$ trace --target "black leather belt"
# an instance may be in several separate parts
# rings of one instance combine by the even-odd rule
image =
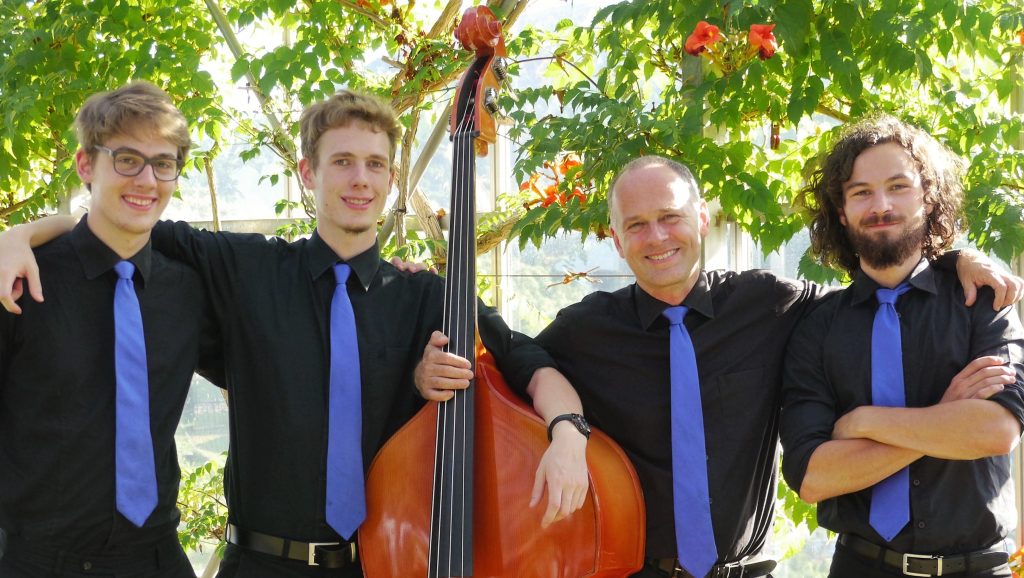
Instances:
[[[766,576],[776,568],[776,560],[761,560],[754,562],[739,562],[718,564],[714,566],[704,578],[754,578]],[[651,558],[647,560],[647,565],[662,571],[667,576],[671,578],[696,578],[680,566],[677,560],[672,558],[662,559]]]
[[[304,562],[310,566],[318,566],[330,569],[345,567],[357,563],[358,557],[355,541],[344,542],[310,543],[286,539],[243,529],[229,522],[225,540],[242,548],[286,559]]]
[[[928,577],[952,575],[969,570],[973,572],[986,570],[1007,564],[1009,555],[1004,551],[995,549],[958,555],[939,556],[902,553],[891,550],[850,534],[844,534],[839,537],[839,544],[864,557],[875,560],[881,557],[886,564],[899,570],[906,576]]]

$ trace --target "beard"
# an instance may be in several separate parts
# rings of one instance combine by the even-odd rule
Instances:
[[[923,221],[916,227],[906,224],[898,231],[872,235],[862,231],[858,228],[847,227],[848,238],[854,250],[863,262],[875,269],[882,269],[891,267],[901,264],[923,247],[927,232],[927,223]],[[895,223],[899,220],[888,213],[879,217],[871,218],[866,218],[860,223],[860,227],[864,227],[884,223]]]

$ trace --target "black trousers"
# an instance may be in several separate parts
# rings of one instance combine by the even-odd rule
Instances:
[[[363,578],[361,567],[358,563],[343,568],[333,569],[327,569],[252,551],[244,549],[229,543],[226,547],[225,553],[216,578]]]
[[[197,578],[188,559],[174,535],[168,537],[151,547],[140,548],[129,554],[110,556],[100,554],[95,556],[67,551],[57,551],[41,545],[22,542],[15,537],[11,537],[0,561],[0,578]]]
[[[900,577],[904,575],[900,570],[879,560],[870,560],[856,553],[841,545],[837,544],[830,569],[829,578],[881,578]],[[971,571],[947,575],[956,578],[988,578],[992,577],[1009,578],[1013,575],[1006,564],[991,569],[977,572]]]

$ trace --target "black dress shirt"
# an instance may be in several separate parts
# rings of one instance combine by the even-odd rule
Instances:
[[[816,309],[798,327],[791,340],[785,367],[784,406],[782,422],[783,473],[791,487],[800,488],[812,453],[821,444],[830,440],[835,421],[858,406],[871,405],[871,339],[873,322],[878,303],[874,292],[880,286],[861,271],[856,274],[852,285]],[[992,311],[993,292],[983,288],[974,307],[965,307],[962,287],[951,272],[936,269],[923,260],[908,279],[912,289],[898,299],[907,407],[927,407],[938,403],[953,377],[971,361],[982,355],[998,355],[1011,362],[1017,373],[1017,382],[991,398],[1021,420],[1024,416],[1024,368],[1021,364],[1024,332],[1013,308]],[[980,550],[1000,541],[1014,525],[1014,494],[1009,455],[975,460],[946,460],[924,457],[910,465],[911,491],[911,521],[891,542],[888,547],[903,552],[950,554]],[[881,545],[885,542],[869,524],[871,488],[818,503],[818,523],[832,531],[853,533]]]
[[[158,505],[141,530],[115,511],[115,390],[113,298],[117,276],[112,267],[122,259],[90,232],[85,218],[71,232],[35,250],[46,301],[38,304],[27,295],[18,301],[24,312],[20,317],[0,310],[0,527],[23,541],[37,541],[47,547],[85,553],[112,553],[174,534],[179,518],[176,502],[180,478],[174,435],[200,353],[212,351],[208,345],[215,341],[202,325],[207,313],[202,283],[195,271],[152,250],[148,244],[129,260],[136,266],[134,280],[143,319],[148,367],[151,424],[158,488]]]
[[[216,317],[224,337],[224,360],[230,410],[230,446],[225,486],[230,521],[244,529],[306,542],[332,542],[340,539],[325,522],[327,403],[329,392],[329,313],[335,282],[332,266],[341,260],[318,235],[292,243],[251,235],[197,231],[185,223],[161,222],[153,231],[154,246],[196,267],[208,289]],[[347,261],[353,271],[346,283],[356,319],[362,383],[364,468],[368,468],[380,447],[423,403],[414,386],[413,373],[432,331],[441,328],[444,280],[433,273],[403,273],[381,260],[376,246]],[[480,309],[480,333],[485,345],[494,355],[510,385],[525,386],[537,368],[554,365],[549,356],[524,335],[511,332],[493,309]]]
[[[826,290],[815,285],[782,280],[765,271],[703,272],[683,303],[691,309],[683,321],[694,343],[702,398],[713,526],[720,562],[731,562],[759,552],[769,532],[774,505],[779,397],[783,351],[788,335],[807,306]],[[676,557],[671,461],[669,326],[661,311],[672,305],[653,298],[635,284],[612,293],[597,292],[562,310],[536,340],[549,351],[580,394],[587,418],[621,445],[635,466],[644,492],[647,514],[647,557],[670,558]]]

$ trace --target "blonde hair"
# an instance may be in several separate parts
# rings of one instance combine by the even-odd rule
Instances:
[[[300,119],[301,149],[303,157],[309,162],[312,169],[316,170],[318,163],[318,145],[321,138],[328,130],[349,126],[352,122],[361,121],[369,125],[373,131],[385,133],[389,141],[389,161],[394,161],[401,129],[393,109],[381,100],[373,96],[343,89],[328,99],[309,106],[303,112]]]
[[[115,135],[153,136],[164,139],[177,148],[178,159],[185,160],[191,147],[188,123],[184,116],[176,107],[167,93],[147,81],[134,81],[113,91],[97,93],[87,99],[76,117],[73,126],[81,148],[91,156],[95,154],[95,146],[101,145]]]

